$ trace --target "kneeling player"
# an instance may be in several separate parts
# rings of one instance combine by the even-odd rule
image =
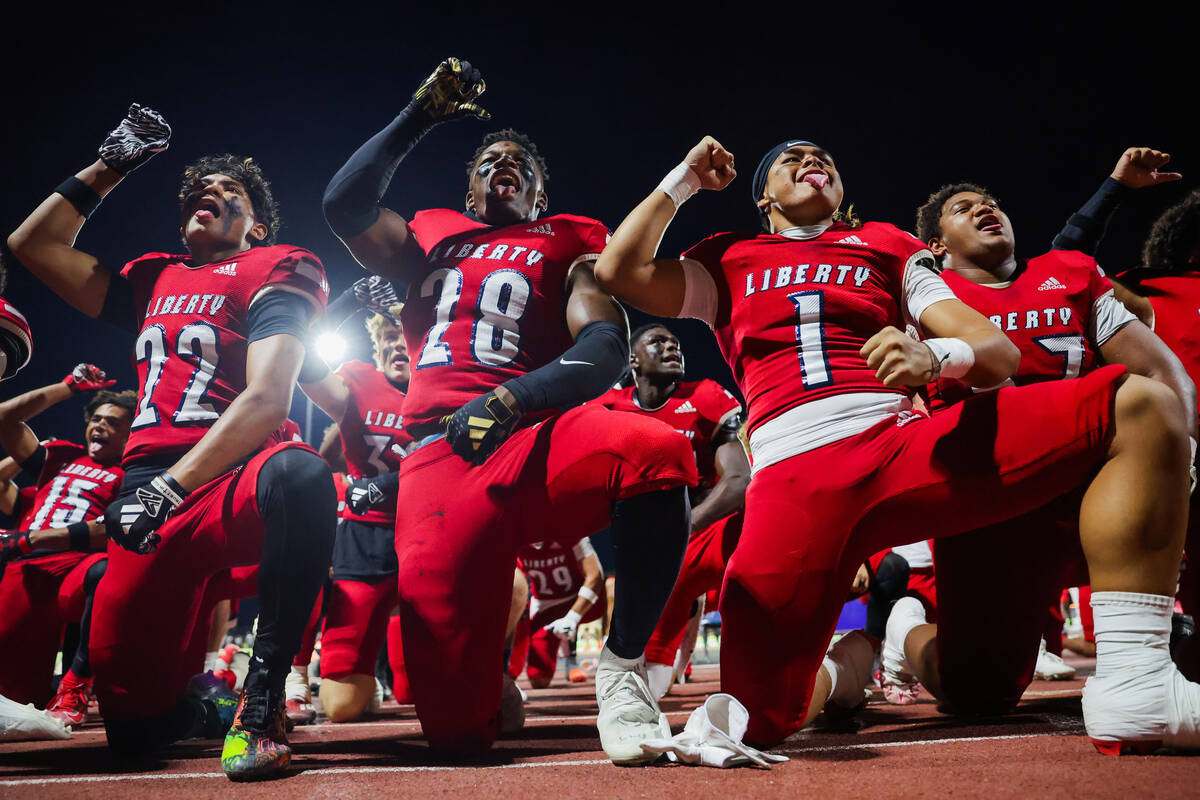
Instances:
[[[720,589],[729,556],[733,553],[741,532],[746,489],[751,469],[738,433],[744,419],[739,401],[713,380],[684,381],[685,363],[678,338],[662,324],[647,324],[632,334],[630,365],[635,385],[611,390],[595,402],[611,409],[643,415],[663,421],[688,438],[697,464],[699,484],[691,493],[693,507],[691,533],[678,580],[646,649],[650,687],[660,699],[685,668],[696,641],[683,642],[694,603],[707,592]]]
[[[0,445],[8,456],[2,468],[4,473],[23,471],[36,485],[36,493],[22,513],[16,532],[0,534],[3,549],[0,560],[7,565],[0,579],[0,651],[13,655],[0,660],[0,693],[21,703],[45,704],[64,623],[80,623],[79,642],[72,660],[46,710],[68,726],[84,722],[93,683],[88,648],[93,593],[106,568],[104,527],[99,521],[107,505],[116,497],[124,472],[119,465],[137,400],[132,392],[98,391],[85,410],[84,446],[54,439],[41,444],[25,422],[47,408],[82,391],[92,391],[112,384],[97,367],[81,363],[62,381],[27,392],[0,405]],[[5,474],[2,483],[9,484],[12,474]]]
[[[231,724],[223,697],[205,689],[202,698],[183,694],[190,677],[202,667],[211,608],[219,598],[206,590],[211,579],[232,567],[258,564],[259,627],[250,668],[222,756],[223,769],[233,779],[264,777],[285,768],[291,759],[284,731],[283,685],[315,597],[327,574],[334,527],[334,492],[328,468],[315,452],[293,441],[255,452],[286,417],[304,352],[303,338],[311,318],[321,313],[328,293],[322,264],[307,250],[273,243],[277,206],[257,163],[228,155],[205,157],[185,170],[180,191],[181,229],[189,254],[150,253],[130,262],[117,274],[72,245],[83,224],[107,193],[166,144],[171,130],[157,113],[135,105],[100,147],[100,159],[66,180],[8,239],[18,259],[76,309],[136,334],[134,353],[141,387],[124,460],[126,476],[119,499],[105,513],[111,545],[108,571],[95,596],[91,654],[110,747],[125,753],[144,753],[186,736],[219,735]]]
[[[484,87],[476,72],[454,58],[440,65],[399,117],[357,151],[332,180],[325,197],[325,217],[360,262],[407,289],[402,321],[415,368],[404,408],[406,428],[420,446],[401,463],[397,520],[401,630],[414,703],[425,733],[433,747],[457,751],[489,748],[499,729],[502,679],[495,660],[502,652],[516,552],[527,541],[558,541],[567,546],[611,521],[620,581],[611,634],[597,666],[598,729],[604,750],[618,764],[651,761],[639,744],[656,735],[659,712],[646,684],[643,651],[679,569],[688,527],[687,485],[695,483],[695,466],[686,441],[660,422],[632,417],[617,425],[612,412],[592,405],[556,412],[602,394],[624,370],[628,355],[627,327],[621,308],[595,284],[591,267],[608,236],[601,223],[573,215],[540,216],[547,206],[545,164],[532,140],[511,130],[489,134],[470,161],[465,213],[442,208],[419,212],[409,221],[378,203],[402,157],[431,126],[454,117],[483,114],[473,101]]]

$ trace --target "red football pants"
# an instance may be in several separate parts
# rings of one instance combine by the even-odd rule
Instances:
[[[322,678],[342,679],[351,674],[374,675],[379,651],[387,634],[389,618],[396,602],[396,577],[388,575],[371,581],[357,580],[334,580],[331,585],[322,637],[320,668]]]
[[[874,552],[893,546],[970,531],[1036,509],[1084,482],[1104,458],[1111,435],[1112,405],[1122,366],[1102,368],[1081,379],[1007,388],[972,398],[930,418],[895,416],[863,432],[761,469],[750,480],[742,538],[728,565],[722,600],[723,633],[721,664],[723,689],[741,700],[751,713],[747,742],[765,747],[779,742],[802,726],[811,701],[816,675],[857,568]],[[948,606],[943,585],[942,612]]]
[[[258,472],[270,457],[288,447],[308,447],[300,443],[286,442],[256,454],[245,466],[222,475],[193,492],[158,531],[163,539],[154,553],[142,556],[109,542],[109,567],[94,596],[90,654],[102,713],[108,719],[140,719],[171,711],[190,677],[202,669],[213,605],[230,594],[230,569],[259,563],[265,527],[257,507]]]
[[[535,541],[558,541],[568,545],[608,525],[614,501],[646,492],[696,483],[696,467],[688,440],[660,421],[586,405],[515,432],[483,465],[473,466],[452,453],[444,438],[425,445],[401,462],[396,544],[399,566],[399,600],[404,657],[418,717],[431,746],[467,752],[491,746],[498,732],[502,671],[500,665],[517,551],[521,545]]]
[[[736,512],[691,535],[686,549],[680,574],[645,651],[648,662],[673,666],[687,626],[693,602],[702,595],[721,587],[728,560],[734,551],[742,530],[743,512]]]
[[[85,600],[83,581],[89,567],[106,557],[103,553],[64,552],[10,562],[0,574],[0,694],[18,703],[31,703],[42,708],[50,698],[55,659],[62,642],[63,626],[68,623],[80,621]]]

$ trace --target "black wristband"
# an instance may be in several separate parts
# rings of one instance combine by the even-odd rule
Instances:
[[[88,522],[81,521],[68,525],[67,528],[69,539],[69,549],[76,551],[88,552],[91,548],[90,543],[90,532]]]
[[[91,215],[102,202],[100,195],[91,187],[74,176],[69,176],[54,190],[68,200],[85,219],[90,218]]]

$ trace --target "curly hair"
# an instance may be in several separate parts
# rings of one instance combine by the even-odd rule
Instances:
[[[1195,267],[1193,261],[1200,249],[1200,189],[1195,189],[1181,202],[1165,211],[1154,223],[1142,251],[1143,262],[1146,267],[1171,271],[1180,271]]]
[[[377,361],[379,354],[379,341],[383,334],[392,330],[403,332],[401,328],[382,314],[376,313],[369,316],[365,322],[365,326],[373,345],[373,355]],[[399,319],[404,306],[403,303],[396,303],[389,307],[388,311],[395,319]]]
[[[918,208],[916,218],[916,237],[927,245],[932,238],[940,238],[942,233],[940,219],[944,205],[953,195],[964,192],[973,192],[994,199],[994,195],[986,188],[976,184],[967,182],[944,185],[929,196],[925,203]]]
[[[131,389],[118,392],[107,390],[100,390],[95,393],[85,407],[84,414],[85,425],[100,406],[107,404],[114,405],[128,411],[131,421],[135,413],[137,402],[137,393]]]
[[[199,187],[201,179],[206,175],[219,174],[232,178],[244,186],[251,202],[255,220],[268,228],[267,236],[257,244],[270,245],[275,243],[280,222],[278,214],[278,204],[273,196],[270,184],[263,174],[260,165],[249,157],[243,157],[227,154],[208,154],[184,169],[179,194],[181,209],[189,193]]]
[[[548,165],[540,153],[537,144],[529,137],[510,128],[492,132],[485,135],[481,144],[474,153],[471,159],[466,165],[466,173],[469,178],[474,174],[478,160],[484,151],[490,146],[498,142],[508,141],[518,144],[525,150],[536,165],[541,174],[543,181],[547,181],[549,177]]]

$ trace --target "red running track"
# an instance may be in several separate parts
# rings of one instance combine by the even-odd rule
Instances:
[[[411,707],[386,703],[381,714],[368,722],[300,727],[291,736],[296,752],[291,773],[282,780],[234,787],[220,774],[217,741],[177,744],[159,770],[117,773],[105,751],[103,729],[95,723],[83,726],[71,741],[0,744],[0,798],[136,797],[141,798],[343,798],[395,796],[553,800],[577,797],[719,798],[924,797],[988,797],[1185,798],[1200,795],[1200,757],[1170,756],[1109,758],[1098,755],[1083,736],[1079,699],[1082,678],[1068,682],[1034,682],[1016,713],[1005,718],[965,721],[940,715],[928,695],[910,707],[888,706],[877,693],[850,728],[804,731],[779,749],[793,760],[769,770],[720,770],[672,765],[623,769],[612,766],[601,753],[594,725],[593,686],[556,683],[548,689],[530,692],[527,726],[519,735],[501,741],[485,760],[469,763],[438,760],[427,751]],[[702,697],[718,688],[716,667],[697,667],[697,681],[664,700],[663,706],[677,730]],[[1085,672],[1091,661],[1072,661]]]

